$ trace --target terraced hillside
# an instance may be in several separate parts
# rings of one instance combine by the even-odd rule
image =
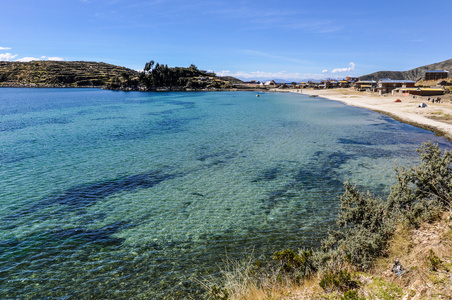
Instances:
[[[31,62],[0,62],[0,86],[29,87],[101,87],[109,85],[115,82],[128,80],[139,76],[139,72],[126,68],[100,62],[70,61],[33,61]]]

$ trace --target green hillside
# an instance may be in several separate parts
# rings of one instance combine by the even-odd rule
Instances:
[[[33,61],[31,62],[0,62],[0,86],[41,87],[102,87],[110,84],[123,78],[133,78],[139,76],[139,72],[126,68],[100,62],[68,61]]]

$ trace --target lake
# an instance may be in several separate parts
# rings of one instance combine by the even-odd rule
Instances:
[[[384,197],[395,180],[394,164],[409,166],[420,161],[415,151],[424,142],[431,141],[450,150],[451,143],[431,132],[401,123],[381,114],[337,102],[290,93],[262,93],[257,98],[255,92],[171,92],[167,93],[119,92],[94,89],[30,89],[0,88],[0,298],[55,298],[59,299],[100,298],[181,298],[201,292],[199,280],[217,274],[225,259],[239,259],[251,255],[264,259],[274,252],[288,248],[316,247],[335,221],[344,181],[349,181],[378,196]]]

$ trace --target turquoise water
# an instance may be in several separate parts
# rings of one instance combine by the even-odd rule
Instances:
[[[284,248],[315,247],[334,223],[343,181],[348,180],[379,195],[385,195],[394,181],[394,164],[407,165],[417,162],[415,151],[422,142],[431,140],[450,150],[452,144],[428,131],[395,121],[377,113],[331,101],[294,94],[265,93],[258,97],[252,92],[161,93],[118,92],[90,89],[23,89],[1,88],[0,93],[0,298],[59,298],[64,299],[93,298],[182,298],[202,291],[198,281],[217,272],[225,258],[236,259],[253,253],[262,257]]]

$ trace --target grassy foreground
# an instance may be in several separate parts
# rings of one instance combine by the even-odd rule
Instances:
[[[331,230],[319,249],[311,250],[303,249],[296,251],[288,249],[274,253],[273,261],[264,263],[255,260],[228,262],[228,267],[222,271],[222,279],[218,282],[205,282],[206,287],[210,291],[208,299],[452,299],[452,215],[451,211],[452,197],[452,152],[446,150],[442,152],[437,145],[425,143],[418,149],[421,159],[420,165],[408,169],[396,167],[397,184],[392,187],[387,200],[377,199],[368,193],[364,193],[345,182],[346,191],[342,197],[336,230]]]

